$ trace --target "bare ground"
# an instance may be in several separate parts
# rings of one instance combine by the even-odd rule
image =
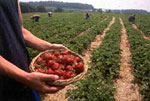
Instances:
[[[145,35],[144,32],[139,29],[136,25],[137,24],[132,24],[132,27],[137,30],[140,30],[141,34],[143,35],[144,39],[149,40],[150,40],[150,37]]]
[[[91,61],[90,62],[91,55],[94,49],[98,48],[101,44],[102,42],[102,37],[103,39],[106,33],[110,28],[115,21],[115,17],[113,17],[112,21],[111,21],[107,27],[106,27],[101,35],[97,35],[93,42],[91,44],[89,49],[85,50],[82,54],[86,62],[86,63],[90,63]]]
[[[104,37],[106,33],[110,28],[115,21],[115,17],[113,17],[111,22],[109,24],[104,30],[102,35],[97,35],[93,42],[91,43],[90,48],[84,51],[83,54],[83,58],[87,64],[90,62],[90,57],[94,49],[99,47],[100,46],[102,42],[102,38]],[[65,87],[65,88],[54,94],[48,94],[44,97],[43,97],[42,101],[67,101],[67,98],[65,98],[65,94],[68,92],[66,91],[70,89],[74,89],[77,88],[73,85],[71,84]],[[106,18],[105,19],[106,21]]]
[[[133,84],[134,76],[133,76],[131,67],[130,62],[131,58],[130,45],[128,39],[127,33],[123,22],[121,18],[120,17],[120,22],[122,26],[122,35],[121,40],[120,47],[122,50],[121,57],[121,61],[119,74],[119,78],[116,80],[115,85],[117,91],[116,92],[115,97],[116,101],[141,101],[141,95],[140,95],[138,90],[139,88],[137,84]]]

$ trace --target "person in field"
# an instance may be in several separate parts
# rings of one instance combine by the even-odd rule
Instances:
[[[52,16],[52,12],[48,12],[48,17],[51,17]]]
[[[34,22],[38,22],[40,18],[40,16],[36,14],[36,15],[31,16],[31,18],[33,21]]]
[[[90,17],[88,13],[87,12],[85,18],[88,19],[90,18],[88,17]]]
[[[135,14],[131,16],[128,18],[129,23],[130,22],[135,23]]]
[[[58,44],[52,44],[43,40],[40,39],[34,36],[31,32],[24,28],[22,18],[22,16],[18,0],[0,0],[0,101],[40,101],[40,98],[39,93],[43,94],[50,93],[54,93],[65,87],[54,86],[56,85],[51,86],[47,84],[47,82],[52,83],[59,78],[55,75],[50,75],[34,72],[30,73],[29,68],[29,62],[30,64],[29,55],[26,47],[29,47],[35,49],[39,51],[44,51],[50,49],[58,49],[63,48],[61,49],[65,49],[67,48],[62,45]]]

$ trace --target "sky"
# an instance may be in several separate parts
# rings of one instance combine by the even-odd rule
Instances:
[[[150,0],[53,0],[51,1],[56,1],[71,2],[82,3],[91,4],[95,7],[93,8],[97,8],[112,9],[142,9],[150,11]],[[24,2],[33,1],[49,1],[47,0],[19,0]]]

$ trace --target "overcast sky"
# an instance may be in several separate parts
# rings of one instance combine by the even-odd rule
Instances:
[[[51,1],[56,1],[71,2],[77,2],[81,3],[92,4],[95,8],[99,8],[112,9],[142,9],[150,11],[150,0],[53,0]],[[49,1],[47,0],[19,0],[24,2],[33,1]]]

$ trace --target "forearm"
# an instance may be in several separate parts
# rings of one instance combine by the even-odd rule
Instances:
[[[22,70],[16,66],[9,62],[1,56],[0,57],[0,73],[1,75],[5,75],[16,80],[17,81],[23,83],[27,81],[27,77],[29,73],[26,72]]]
[[[32,34],[32,33],[23,27],[22,26],[22,30],[25,41],[28,47],[32,48],[36,50],[43,51],[51,49],[68,49],[66,47],[60,44],[52,44],[41,39],[40,39]]]
[[[38,38],[39,37],[34,36],[31,32],[24,28],[22,28],[23,35],[26,43],[28,47],[41,51],[44,51],[48,49],[53,48],[53,45],[50,43]]]

